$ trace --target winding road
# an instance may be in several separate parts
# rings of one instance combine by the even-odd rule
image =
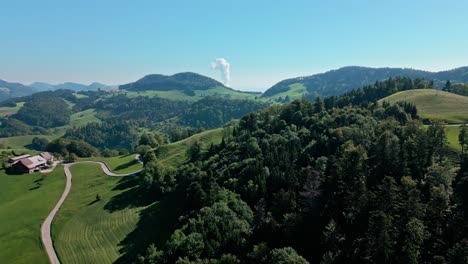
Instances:
[[[43,223],[41,227],[41,238],[49,259],[52,264],[60,264],[60,262],[53,246],[53,242],[51,236],[51,225],[54,218],[60,208],[64,202],[69,193],[71,189],[72,183],[72,175],[70,169],[71,166],[76,164],[83,163],[95,163],[100,165],[103,171],[107,176],[116,177],[132,176],[141,171],[141,170],[132,173],[126,174],[117,174],[113,173],[105,162],[95,161],[84,161],[82,162],[77,162],[68,164],[64,164],[64,169],[66,177],[66,184],[65,189],[62,195],[56,205],[50,213]],[[140,157],[137,155],[135,158],[140,162]]]

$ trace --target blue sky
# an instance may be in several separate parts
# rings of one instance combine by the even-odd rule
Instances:
[[[264,90],[282,79],[312,74],[350,65],[406,67],[437,71],[468,65],[468,29],[466,19],[468,12],[468,0],[382,1],[376,0],[332,1],[246,1],[242,0],[230,1],[157,1],[115,1],[95,0],[65,1],[44,1],[0,0],[0,79],[28,83],[39,81],[55,83],[70,81],[88,83],[95,81],[111,84],[128,83],[151,73],[171,74],[191,70],[220,80],[219,72],[211,69],[210,64],[215,58],[225,58],[231,63],[231,86],[242,90]]]

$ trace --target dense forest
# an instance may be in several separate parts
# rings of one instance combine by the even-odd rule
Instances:
[[[107,149],[121,149],[132,150],[137,144],[139,138],[138,125],[135,121],[130,121],[114,119],[115,120],[110,120],[100,123],[90,123],[82,127],[76,127],[68,129],[64,137],[65,138],[83,141],[88,143],[102,150]]]
[[[253,111],[266,107],[266,103],[250,100],[228,99],[213,97],[207,97],[195,102],[172,100],[156,97],[146,97],[142,96],[130,97],[125,94],[110,94],[103,91],[87,91],[79,92],[79,98],[71,90],[57,90],[37,93],[33,95],[12,99],[1,103],[0,106],[13,107],[19,102],[25,102],[24,106],[15,114],[9,117],[5,117],[0,120],[0,136],[5,137],[25,135],[39,135],[47,133],[47,129],[61,127],[69,124],[72,114],[89,109],[94,109],[97,117],[102,123],[90,123],[80,127],[76,126],[68,126],[65,137],[85,141],[102,150],[106,148],[132,150],[138,141],[137,128],[146,128],[163,132],[173,141],[179,140],[204,130],[219,127],[233,119],[237,119]]]
[[[82,140],[100,149],[121,149],[132,150],[137,144],[139,133],[139,128],[150,128],[157,129],[165,133],[173,141],[177,141],[206,129],[219,127],[227,122],[241,117],[250,112],[266,107],[266,103],[257,102],[249,100],[234,100],[211,97],[204,98],[197,102],[191,104],[184,101],[176,101],[159,98],[138,97],[130,98],[120,94],[104,100],[99,100],[93,104],[93,108],[97,109],[97,117],[103,121],[99,123],[90,123],[81,127],[72,127],[68,129],[64,137],[77,140]],[[176,118],[168,122],[172,118]]]
[[[98,100],[91,106],[99,111],[97,117],[103,120],[111,119],[130,120],[138,121],[143,126],[169,119],[178,115],[187,110],[190,105],[188,102],[182,101],[169,100],[161,98],[137,97],[130,98],[123,94],[119,95],[113,96],[105,100]]]
[[[12,117],[32,126],[39,126],[45,128],[50,128],[54,127],[61,126],[68,124],[70,120],[71,111],[68,105],[62,98],[54,97],[47,97],[43,98],[38,98],[25,103],[25,105],[19,110],[17,114],[13,115]]]
[[[234,119],[238,119],[247,114],[254,111],[267,107],[267,103],[248,100],[225,99],[213,97],[206,97],[189,106],[191,107],[181,116],[181,123],[186,126],[203,128],[207,129],[221,127],[226,123]]]
[[[234,129],[231,136],[223,139],[221,144],[202,149],[197,142],[189,150],[189,160],[186,165],[176,169],[165,167],[151,151],[146,154],[140,186],[142,191],[154,199],[174,195],[183,202],[181,214],[170,237],[163,243],[156,237],[149,241],[147,251],[132,255],[140,263],[465,263],[468,249],[468,196],[466,190],[468,186],[468,156],[448,160],[444,126],[434,122],[426,128],[416,119],[410,108],[381,105],[333,107],[328,110],[319,98],[313,104],[304,100],[298,100],[283,106],[277,105],[246,115]],[[459,161],[462,168],[454,169]]]
[[[453,84],[449,81],[447,81],[443,89],[443,91],[445,91],[461,95],[466,96],[468,96],[468,84],[459,83]]]
[[[79,100],[74,96],[72,91],[66,90],[58,90],[56,91],[51,91],[36,93],[32,95],[11,99],[0,103],[0,106],[11,107],[15,106],[17,102],[25,102],[24,106],[15,114],[9,117],[0,119],[0,136],[5,137],[25,135],[44,134],[46,133],[46,129],[67,125],[70,121],[70,117],[73,112],[71,105],[78,103]]]

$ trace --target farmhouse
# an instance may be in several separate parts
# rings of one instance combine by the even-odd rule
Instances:
[[[23,154],[25,155],[22,155],[10,158],[9,161],[11,163],[15,163],[22,159],[27,158],[32,156],[28,154]]]
[[[28,155],[24,155],[16,157],[9,159],[14,162],[13,163],[12,168],[18,173],[31,173],[35,171],[38,171],[43,168],[47,167],[47,162],[52,162],[53,160],[53,156],[51,153],[47,152],[43,152],[38,155],[32,156]]]

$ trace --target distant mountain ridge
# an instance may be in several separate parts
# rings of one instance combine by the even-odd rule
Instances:
[[[63,89],[67,89],[75,91],[94,90],[99,88],[102,89],[109,89],[113,87],[111,86],[96,82],[91,83],[90,85],[80,84],[81,83],[67,82],[63,83],[54,85],[52,84],[41,82],[35,82],[30,85],[30,87],[32,87],[40,91],[54,90]]]
[[[284,80],[276,84],[263,93],[262,97],[267,97],[276,96],[282,94],[287,95],[291,85],[302,84],[306,89],[308,98],[318,96],[324,97],[329,96],[337,96],[357,88],[372,84],[377,81],[381,81],[393,77],[399,76],[413,78],[421,78],[434,80],[436,86],[441,88],[447,80],[464,83],[468,82],[468,66],[446,71],[434,72],[405,68],[375,68],[355,66],[349,66],[334,70],[309,76],[293,78]]]
[[[0,101],[3,101],[11,98],[24,96],[32,94],[39,91],[37,89],[18,83],[13,83],[2,80],[0,80]]]
[[[169,75],[153,74],[147,75],[140,79],[135,82],[130,83],[119,86],[119,89],[124,89],[130,91],[146,91],[150,90],[161,91],[177,90],[185,92],[192,92],[196,90],[205,90],[216,87],[222,87],[228,89],[232,89],[225,86],[220,82],[213,79],[196,73],[190,72],[185,72],[167,76]]]
[[[355,66],[350,66],[309,76],[286,79],[274,85],[260,96],[267,99],[274,99],[288,96],[292,99],[304,97],[311,98],[318,97],[337,96],[358,88],[393,77],[399,76],[413,78],[422,78],[434,81],[436,86],[440,88],[449,80],[455,83],[468,83],[468,66],[445,71],[435,72],[404,68],[375,68]],[[41,82],[36,82],[29,85],[18,84],[0,80],[0,102],[15,97],[27,96],[37,92],[52,90],[65,89],[78,91],[102,89],[106,90],[117,88],[129,91],[178,91],[190,96],[194,96],[196,91],[205,91],[209,90],[214,94],[241,92],[241,94],[254,93],[234,90],[211,78],[192,72],[184,72],[171,75],[153,74],[147,75],[137,81],[117,86],[112,86],[95,82],[88,85],[71,82],[67,82],[60,84],[52,84]]]

